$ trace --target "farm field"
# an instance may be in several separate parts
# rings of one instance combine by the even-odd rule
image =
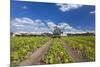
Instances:
[[[82,58],[86,61],[95,61],[95,37],[93,36],[83,36],[85,37],[81,36],[74,36],[72,37],[67,37],[63,38],[66,42],[68,46],[70,46],[73,50],[77,50],[75,51],[80,55],[81,55]]]
[[[29,37],[25,36],[19,36],[21,37],[17,37],[11,38],[11,64],[15,64],[15,65],[20,63],[23,59],[27,58],[31,53],[32,55],[32,51],[33,52],[39,48],[39,47],[43,46],[43,45],[47,40],[48,42],[48,37],[31,37],[27,36]]]
[[[69,56],[65,50],[62,45],[62,43],[61,43],[59,38],[55,38],[57,39],[54,39],[53,43],[52,43],[48,52],[47,55],[45,55],[42,59],[42,61],[46,63],[47,64],[54,64],[63,63],[67,63],[71,62],[70,56]]]
[[[45,37],[41,36],[35,36],[37,37],[31,36],[14,36],[16,37],[11,37],[11,65],[18,65],[26,59],[27,59],[32,55],[31,59],[35,57],[34,54],[34,53],[38,52],[38,54],[41,54],[39,55],[41,56],[36,55],[38,56],[34,59],[37,59],[37,61],[39,57],[41,57],[38,62],[35,62],[35,61],[31,64],[29,65],[38,64],[53,64],[66,63],[81,62],[90,62],[95,61],[95,36],[69,36],[58,38]],[[41,50],[46,50],[44,51],[45,53],[39,53],[39,51],[43,51]],[[51,43],[48,43],[49,40]],[[77,57],[79,56],[80,58]],[[79,59],[74,59],[77,58]],[[50,41],[51,39],[52,41]],[[40,55],[42,54],[44,55]],[[49,44],[46,44],[47,43]]]

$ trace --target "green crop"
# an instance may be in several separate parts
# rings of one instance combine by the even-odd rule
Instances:
[[[84,61],[95,61],[95,37],[93,36],[72,36],[74,37],[70,36],[72,37],[65,37],[63,38],[66,42],[71,48],[76,50],[82,57],[84,59],[86,60]]]
[[[15,36],[17,37],[12,37],[11,40],[11,64],[17,65],[18,64],[23,60],[27,58],[30,53],[35,51],[36,49],[40,47],[47,41],[48,41],[48,37],[33,37],[21,36],[19,37]]]
[[[17,65],[22,61],[26,59],[36,50],[45,44],[49,39],[49,37],[35,36],[37,37],[31,36],[14,36],[16,37],[11,37],[11,64],[13,65]],[[86,61],[95,61],[95,37],[93,36],[67,36],[65,37],[61,37],[70,48],[76,50],[76,51],[82,58],[83,59]],[[54,38],[53,41],[50,46],[48,51],[46,55],[44,55],[40,61],[46,64],[53,64],[64,63],[68,63],[73,61],[71,59],[67,52],[63,46],[61,41],[60,38]]]
[[[71,62],[71,59],[70,58],[63,47],[59,39],[56,38],[56,40],[55,38],[53,43],[52,43],[48,52],[42,59],[43,62],[47,64],[52,64],[63,63],[67,63]]]

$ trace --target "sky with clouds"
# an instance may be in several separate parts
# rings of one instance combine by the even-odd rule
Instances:
[[[11,1],[11,32],[51,32],[53,31],[55,26],[59,27],[64,32],[80,32],[95,31],[95,6],[91,5],[92,6],[87,5],[73,4],[69,4],[53,3],[47,3],[37,2],[33,2],[17,1]]]

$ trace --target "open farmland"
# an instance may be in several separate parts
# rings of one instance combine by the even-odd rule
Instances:
[[[31,53],[32,55],[32,51],[33,52],[39,48],[39,47],[43,46],[43,45],[47,40],[48,42],[48,37],[31,37],[27,36],[29,37],[23,36],[25,37],[21,36],[23,37],[17,37],[11,38],[11,63],[14,64],[18,64],[23,60],[29,56]]]
[[[11,0],[10,13],[10,55],[10,63],[11,67],[16,67],[16,66],[20,67],[25,66],[40,65],[59,64],[77,63],[84,62],[94,62],[95,60],[95,34],[96,30],[95,20],[95,13],[96,13],[95,9],[95,5],[85,5],[77,3],[76,4],[72,3],[58,3],[34,2],[25,1]]]
[[[63,38],[66,42],[68,46],[69,46],[74,50],[80,55],[82,56],[80,57],[82,57],[84,61],[95,61],[95,37],[93,36],[74,36],[72,37],[67,37]]]
[[[16,37],[11,37],[11,65],[25,65],[42,64],[54,64],[63,63],[80,62],[86,62],[95,61],[95,37],[93,36],[69,36],[58,38],[52,38],[44,36],[45,37],[41,36],[14,36]]]

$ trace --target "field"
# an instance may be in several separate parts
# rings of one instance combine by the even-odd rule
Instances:
[[[27,58],[29,54],[33,52],[40,47],[47,41],[48,41],[48,37],[13,37],[15,38],[11,38],[11,60],[12,62],[10,63],[15,64],[19,64],[23,59]]]
[[[58,38],[54,38],[39,36],[14,36],[16,37],[11,37],[11,65],[24,65],[26,63],[30,63],[28,62],[32,63],[29,65],[36,64],[55,64],[64,63],[81,62],[90,62],[95,61],[95,36],[69,36]],[[29,60],[31,59],[31,61],[27,61]]]

